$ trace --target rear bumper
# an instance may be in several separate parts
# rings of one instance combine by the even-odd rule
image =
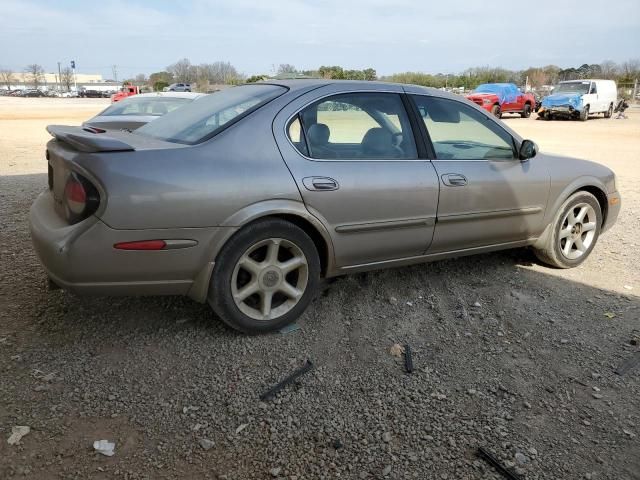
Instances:
[[[204,301],[203,294],[206,290],[213,265],[215,242],[222,228],[215,227],[203,228],[148,230],[119,230],[111,228],[96,217],[91,217],[75,225],[67,225],[54,210],[54,202],[50,192],[45,192],[37,198],[30,210],[30,227],[33,246],[49,277],[61,288],[79,294],[112,295],[189,295],[199,301]],[[188,248],[153,251],[129,251],[112,248],[115,243],[151,239],[175,240],[180,239],[195,240],[196,244]]]

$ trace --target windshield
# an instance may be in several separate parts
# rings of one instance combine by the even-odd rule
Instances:
[[[189,103],[193,101],[193,98],[165,97],[133,97],[123,100],[109,107],[100,114],[100,116],[135,116],[139,115],[148,116],[161,116]]]
[[[553,91],[554,94],[559,93],[574,93],[587,94],[589,90],[590,82],[570,82],[566,83],[561,83],[556,86]]]
[[[499,85],[491,84],[482,84],[477,87],[474,91],[476,93],[499,93],[503,91],[504,87]]]
[[[285,87],[264,84],[260,85],[246,85],[230,88],[207,96],[163,117],[136,130],[134,134],[140,134],[175,143],[190,144],[195,144],[210,138],[223,129],[225,125],[232,121],[243,117],[287,91]]]

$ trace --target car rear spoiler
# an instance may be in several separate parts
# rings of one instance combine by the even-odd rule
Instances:
[[[130,151],[135,150],[133,146],[118,139],[106,135],[104,130],[92,127],[81,127],[57,125],[50,125],[45,128],[53,137],[72,146],[79,151],[90,153],[101,152],[113,152]]]

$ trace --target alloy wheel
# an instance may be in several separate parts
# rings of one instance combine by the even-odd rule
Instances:
[[[558,237],[559,248],[563,256],[571,260],[577,259],[583,256],[589,249],[594,240],[597,226],[597,216],[593,207],[586,203],[579,203],[571,208],[567,213],[563,219]]]
[[[281,238],[271,238],[261,241],[248,248],[236,263],[231,280],[232,297],[238,309],[251,318],[257,320],[272,320],[285,314],[297,305],[305,292],[309,279],[309,271],[307,259],[301,248],[291,241]]]

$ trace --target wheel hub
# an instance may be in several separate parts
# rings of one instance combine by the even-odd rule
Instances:
[[[581,223],[577,223],[572,227],[571,232],[572,236],[574,239],[580,237],[582,233],[583,228]]]
[[[280,270],[274,267],[264,269],[260,276],[260,282],[264,289],[272,289],[280,284],[282,277]]]

